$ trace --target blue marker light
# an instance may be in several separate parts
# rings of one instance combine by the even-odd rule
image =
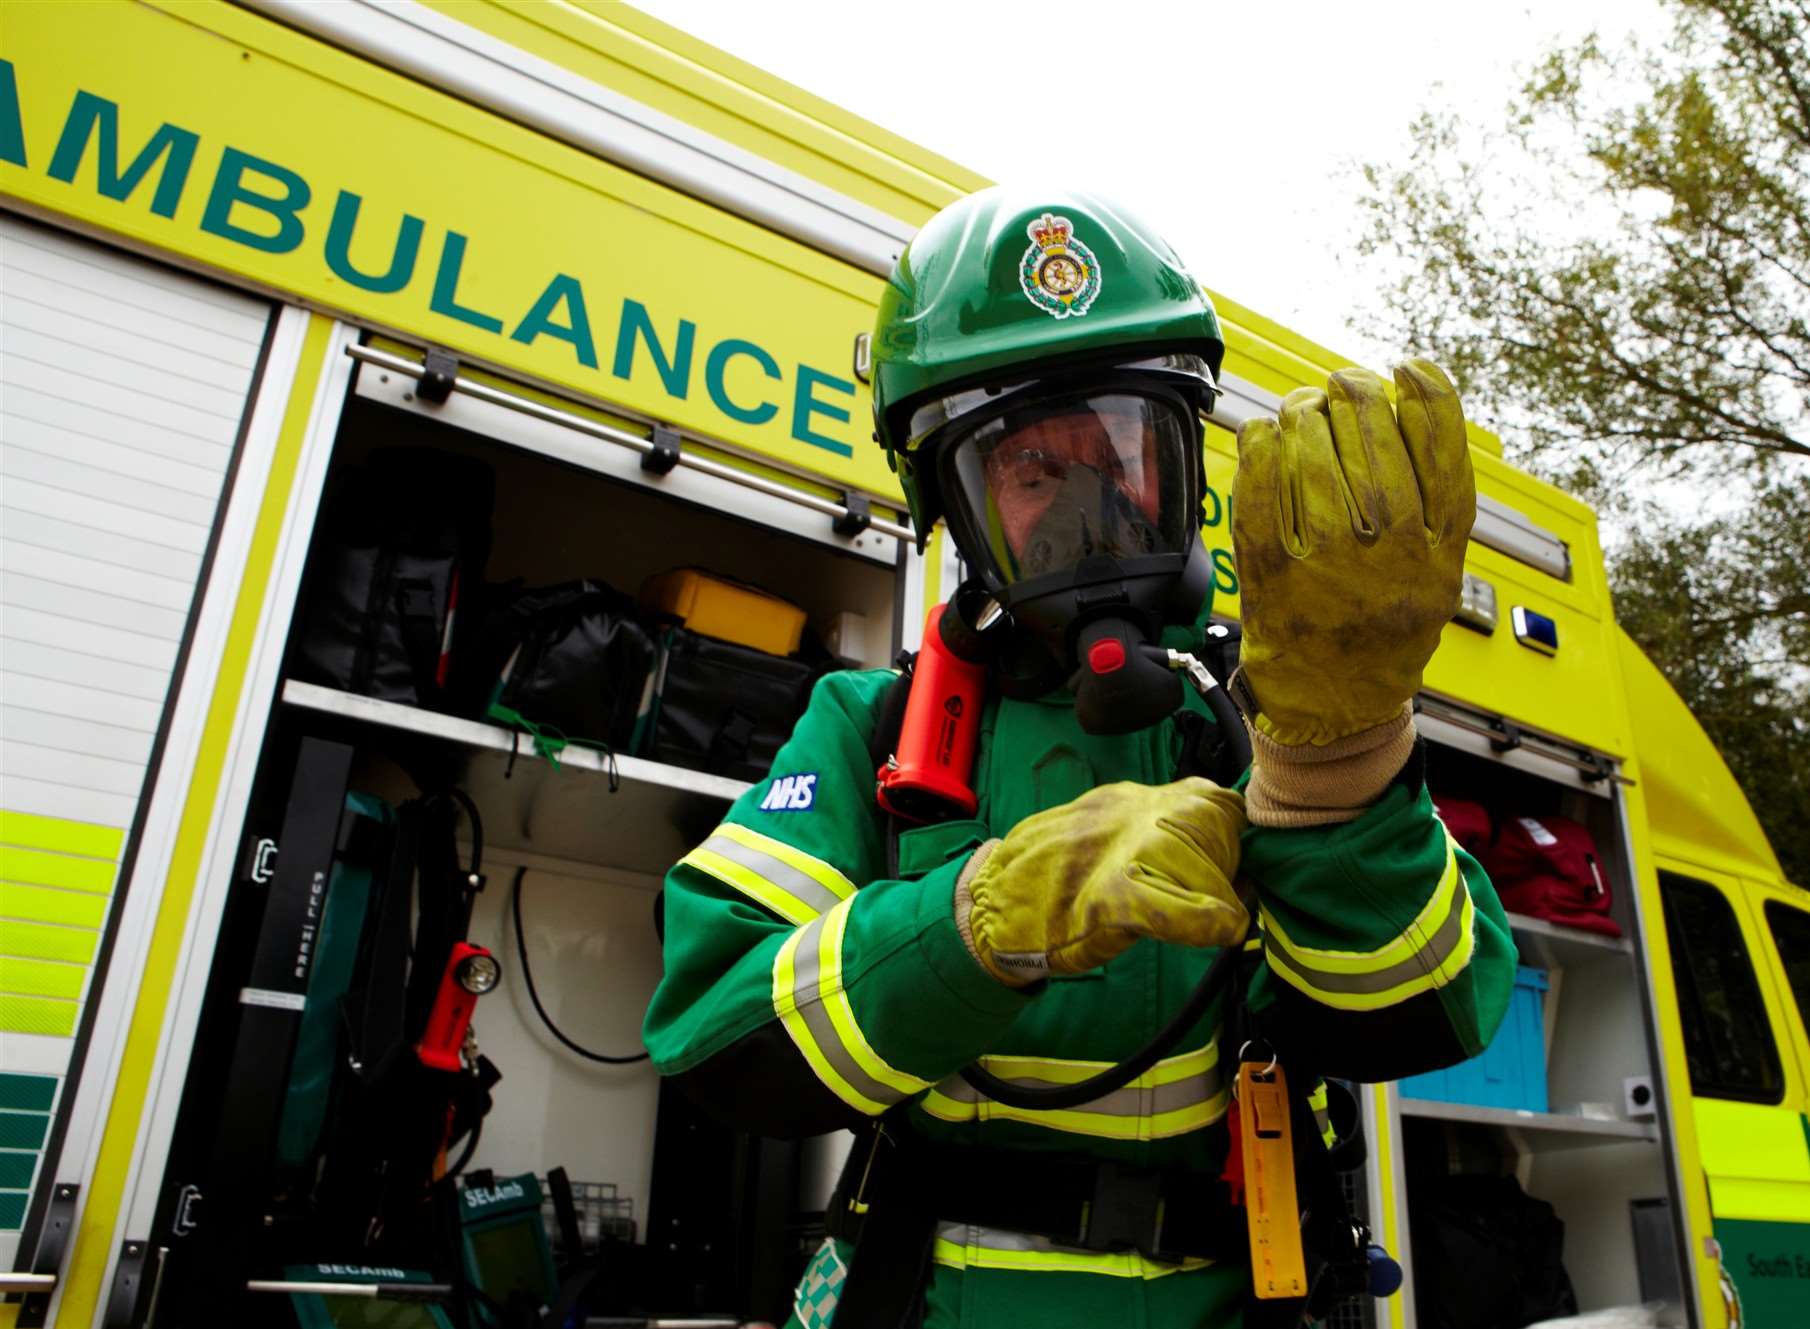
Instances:
[[[1555,655],[1559,647],[1556,623],[1553,619],[1521,606],[1515,606],[1512,611],[1512,624],[1515,637],[1523,645],[1547,655]]]

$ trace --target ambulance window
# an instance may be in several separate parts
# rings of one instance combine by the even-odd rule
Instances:
[[[1810,913],[1778,901],[1769,901],[1764,908],[1789,986],[1795,998],[1806,1034],[1810,1037]]]
[[[1771,1103],[1783,1100],[1783,1082],[1780,1062],[1750,956],[1729,901],[1714,886],[1662,871],[1660,881],[1668,942],[1672,960],[1692,1089],[1696,1095]]]

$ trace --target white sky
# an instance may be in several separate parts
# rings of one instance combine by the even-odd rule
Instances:
[[[1379,368],[1400,351],[1367,344],[1346,328],[1347,313],[1376,300],[1355,253],[1357,164],[1405,156],[1408,123],[1428,105],[1450,106],[1476,122],[1498,127],[1518,74],[1553,38],[1575,38],[1594,28],[1615,42],[1632,30],[1654,37],[1670,29],[1657,0],[1529,0],[1516,4],[1383,0],[1364,6],[1330,0],[1232,6],[1210,0],[1125,0],[1088,4],[1065,0],[905,0],[901,3],[860,3],[849,0],[634,0],[646,12],[995,180],[1058,181],[1112,195],[1149,218],[1206,284],[1304,334]]]

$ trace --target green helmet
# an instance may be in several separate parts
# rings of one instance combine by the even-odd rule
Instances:
[[[921,545],[946,507],[935,459],[937,429],[949,422],[966,389],[990,389],[1094,369],[1155,367],[1165,378],[1199,380],[1203,410],[1210,408],[1225,347],[1212,303],[1169,246],[1142,221],[1096,196],[995,186],[959,200],[929,219],[901,256],[881,297],[873,343],[873,396],[877,436],[899,476]]]

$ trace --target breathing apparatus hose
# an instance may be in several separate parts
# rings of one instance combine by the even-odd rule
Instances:
[[[1221,950],[1182,1007],[1152,1038],[1127,1059],[1087,1079],[1071,1085],[1035,1088],[1013,1085],[982,1069],[978,1061],[962,1069],[961,1076],[970,1086],[992,1100],[1020,1109],[1059,1110],[1076,1108],[1130,1084],[1169,1052],[1203,1016],[1236,972],[1238,956],[1254,934],[1254,926],[1238,944]],[[1248,766],[1251,752],[1243,722],[1226,692],[1193,655],[1147,647],[1152,654],[1160,652],[1165,665],[1182,673],[1202,696],[1226,742],[1236,745],[1240,766]]]
[[[1221,949],[1185,1004],[1154,1037],[1128,1059],[1077,1084],[1045,1088],[1029,1088],[1013,1085],[987,1072],[977,1062],[961,1069],[962,1078],[972,1087],[994,1101],[1022,1109],[1053,1110],[1076,1108],[1123,1087],[1151,1068],[1166,1053],[1204,1016],[1208,1008],[1227,984],[1235,969],[1242,944]]]

